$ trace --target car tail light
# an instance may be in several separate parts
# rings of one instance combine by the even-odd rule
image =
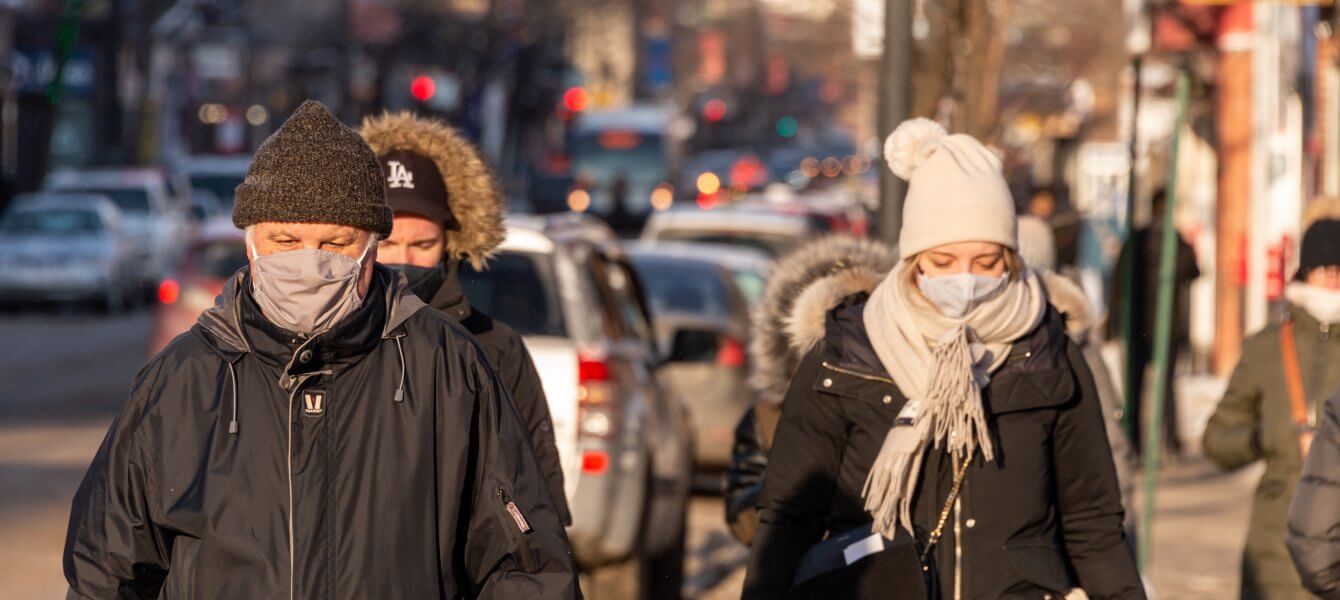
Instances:
[[[165,305],[175,303],[179,297],[180,289],[178,282],[172,279],[166,279],[161,281],[157,291],[157,296],[160,303]]]
[[[595,450],[591,450],[583,453],[582,458],[582,472],[585,474],[603,474],[608,470],[609,464],[609,456],[605,451]]]
[[[745,366],[746,358],[746,350],[743,343],[729,336],[722,336],[716,358],[716,362],[718,366],[730,368],[740,368]]]
[[[580,354],[578,363],[579,432],[584,437],[607,438],[611,436],[614,428],[613,407],[610,402],[612,397],[612,385],[608,364],[602,359]]]

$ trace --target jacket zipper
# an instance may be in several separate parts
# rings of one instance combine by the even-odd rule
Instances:
[[[536,562],[525,534],[531,531],[531,527],[520,510],[510,498],[502,486],[498,486],[495,492],[501,512],[500,517],[503,521],[503,526],[508,532],[514,543],[521,565],[526,572],[534,572],[536,568]]]
[[[897,385],[891,378],[889,378],[864,373],[836,366],[824,360],[822,366],[836,372],[868,380]]]
[[[293,495],[292,454],[293,412],[293,403],[298,386],[294,386],[289,395],[287,420],[288,418],[287,452],[286,461],[288,485],[288,538],[289,552],[290,600],[295,598],[295,554],[293,506],[294,508]]]
[[[290,590],[289,599],[294,600],[296,575],[295,570],[295,540],[294,517],[292,457],[293,420],[294,422],[293,404],[297,391],[302,385],[302,380],[294,382],[288,398],[288,411],[286,417],[288,421],[287,434],[287,450],[286,461],[288,485],[288,533]],[[304,349],[315,337],[306,339],[295,351],[295,356]]]

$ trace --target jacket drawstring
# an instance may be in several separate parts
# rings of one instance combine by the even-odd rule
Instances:
[[[394,397],[394,401],[398,403],[403,401],[406,377],[406,366],[401,339],[404,336],[395,336],[394,339],[397,346],[401,369],[401,375],[399,385]]]
[[[228,366],[232,391],[232,402],[233,414],[232,419],[229,424],[229,433],[235,435],[239,433],[238,404],[238,386],[235,371],[235,366],[233,362],[228,362]]]

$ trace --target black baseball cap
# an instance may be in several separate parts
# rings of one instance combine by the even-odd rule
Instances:
[[[442,175],[432,160],[424,155],[404,150],[394,150],[378,158],[385,178],[386,190],[386,204],[396,213],[410,213],[420,215],[443,224],[445,229],[455,221],[449,206],[449,200]]]

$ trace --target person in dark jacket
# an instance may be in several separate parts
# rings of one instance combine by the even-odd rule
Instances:
[[[854,295],[820,320],[822,328],[796,324],[810,343],[787,392],[765,478],[757,532],[746,576],[744,597],[1043,598],[1047,597],[1144,598],[1143,589],[1123,533],[1121,501],[1097,393],[1081,352],[1066,335],[1062,319],[1048,307],[1042,284],[1017,256],[1014,206],[995,155],[970,136],[948,135],[935,123],[919,119],[902,124],[885,145],[891,168],[909,182],[899,245],[904,258],[869,295]]]
[[[246,230],[249,264],[232,277],[212,308],[142,369],[74,498],[63,564],[71,598],[574,598],[580,596],[566,535],[516,410],[486,355],[456,321],[424,306],[391,269],[375,264],[376,240],[392,231],[380,167],[364,141],[316,102],[307,102],[259,148],[236,195],[233,223]]]
[[[378,261],[405,273],[411,290],[426,303],[458,320],[479,342],[493,363],[526,423],[534,451],[564,523],[572,524],[547,400],[535,365],[520,335],[509,326],[472,307],[462,290],[459,273],[464,260],[480,271],[506,235],[502,222],[504,203],[502,193],[476,148],[459,132],[440,121],[402,112],[364,119],[360,132],[378,157],[386,177],[388,206],[394,211],[393,233],[379,244]],[[510,292],[525,295],[529,291],[517,289]]]
[[[1244,340],[1241,359],[1232,374],[1223,397],[1207,424],[1202,440],[1206,456],[1223,469],[1238,469],[1262,460],[1266,465],[1254,495],[1242,561],[1241,598],[1285,600],[1310,598],[1289,551],[1312,547],[1333,534],[1313,527],[1333,507],[1313,502],[1324,499],[1317,476],[1305,474],[1304,453],[1311,426],[1320,421],[1325,400],[1340,391],[1340,337],[1334,333],[1340,324],[1340,220],[1324,219],[1307,226],[1302,239],[1297,276],[1285,287],[1285,321],[1273,323]],[[1301,390],[1302,415],[1295,413],[1282,341],[1286,327],[1292,330]],[[1295,510],[1293,514],[1304,519],[1296,522],[1295,530],[1304,534],[1287,549],[1290,503],[1297,493],[1302,504],[1316,506],[1321,512],[1308,515]],[[1316,553],[1308,553],[1306,565],[1315,565]]]
[[[1134,326],[1129,347],[1130,372],[1128,381],[1131,391],[1127,408],[1130,413],[1130,440],[1137,458],[1143,451],[1144,429],[1147,425],[1142,409],[1146,375],[1154,355],[1154,339],[1165,209],[1166,193],[1162,189],[1153,196],[1151,223],[1134,231],[1122,248],[1112,274],[1109,304],[1108,339],[1122,339],[1124,335],[1121,306],[1126,265],[1133,261],[1134,277],[1130,292],[1133,298],[1131,320]],[[1182,350],[1190,341],[1190,285],[1200,274],[1193,247],[1177,232],[1174,274],[1174,307],[1168,358],[1170,365],[1175,365]],[[1177,427],[1177,405],[1171,371],[1163,381],[1153,383],[1164,388],[1163,440],[1170,455],[1177,459],[1183,451]]]

